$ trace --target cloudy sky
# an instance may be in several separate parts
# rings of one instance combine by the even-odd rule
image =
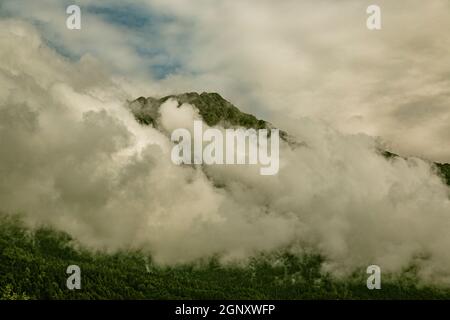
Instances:
[[[421,267],[420,274],[424,279],[450,282],[450,208],[449,189],[428,160],[450,162],[450,122],[449,93],[450,3],[446,0],[409,0],[406,5],[391,1],[377,1],[382,10],[382,30],[370,32],[366,27],[368,2],[357,0],[259,1],[183,1],[179,0],[129,1],[78,1],[82,14],[82,30],[67,30],[65,8],[74,2],[45,0],[35,1],[2,0],[0,10],[0,213],[21,214],[30,226],[46,224],[68,233],[87,247],[110,250],[136,248],[149,251],[158,263],[184,262],[219,254],[227,261],[244,260],[255,253],[289,247],[299,251],[309,247],[325,256],[327,269],[341,275],[377,263],[383,270],[398,271],[414,263]],[[168,136],[153,127],[138,125],[125,103],[140,96],[160,96],[188,91],[216,91],[242,109],[272,122],[307,144],[295,149],[281,140],[279,174],[272,176],[260,176],[256,167],[236,166],[182,167],[169,161],[172,144]],[[161,122],[167,132],[174,124],[189,127],[199,116],[193,105],[175,109],[171,100],[161,108]],[[379,143],[397,153],[419,157],[387,159],[378,151]]]
[[[62,55],[74,60],[90,55],[104,63],[107,69],[130,82],[133,94],[146,96],[189,91],[214,91],[220,93],[246,111],[287,126],[295,126],[296,118],[313,117],[327,122],[341,131],[353,133],[363,132],[378,137],[392,150],[401,154],[418,156],[441,162],[450,162],[450,120],[449,93],[450,3],[445,0],[395,2],[382,0],[375,2],[382,8],[382,30],[369,32],[366,27],[366,9],[373,1],[349,0],[289,1],[220,1],[147,0],[137,1],[56,1],[52,0],[30,1],[3,0],[0,5],[0,16],[24,19],[36,26],[50,46]],[[72,31],[65,28],[65,8],[70,4],[78,4],[82,11],[82,31]]]

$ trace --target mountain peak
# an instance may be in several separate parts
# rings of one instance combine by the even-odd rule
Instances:
[[[268,122],[261,120],[250,114],[242,112],[235,106],[224,98],[219,94],[214,92],[203,92],[200,94],[196,92],[185,93],[170,95],[160,98],[161,99],[150,97],[146,98],[140,97],[131,103],[131,109],[138,121],[144,124],[154,124],[158,116],[158,111],[161,105],[169,99],[173,99],[177,100],[180,106],[185,103],[193,105],[198,109],[201,117],[210,127],[220,123],[226,127],[231,126],[238,126],[257,129],[269,128],[273,127]]]

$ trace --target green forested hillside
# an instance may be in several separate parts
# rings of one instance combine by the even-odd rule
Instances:
[[[414,267],[400,275],[383,275],[382,290],[367,290],[365,269],[345,279],[337,280],[326,274],[320,272],[322,257],[315,255],[305,255],[298,257],[284,252],[255,258],[246,265],[222,265],[212,258],[206,261],[190,264],[167,267],[153,265],[150,257],[138,252],[125,252],[113,254],[95,253],[80,249],[75,249],[72,241],[68,235],[47,229],[39,229],[32,233],[22,226],[17,219],[1,218],[0,226],[0,299],[7,299],[389,299],[422,299],[426,298],[441,299],[450,299],[450,289],[444,289],[420,286],[414,275]],[[75,264],[81,268],[81,290],[69,290],[66,286],[66,267]]]
[[[450,187],[450,164],[438,164],[440,163],[436,164],[440,171],[441,171],[442,175],[446,181],[447,185],[449,185]]]
[[[285,252],[273,253],[269,256],[257,256],[245,265],[222,265],[213,258],[192,264],[165,267],[152,264],[150,255],[139,252],[124,252],[109,254],[82,249],[66,234],[47,229],[39,229],[32,232],[23,226],[20,221],[0,214],[0,299],[402,299],[442,299],[450,299],[450,289],[424,286],[416,279],[414,266],[397,275],[383,275],[382,290],[368,290],[366,286],[367,275],[364,269],[359,270],[353,275],[343,279],[335,279],[330,275],[321,272],[322,258],[318,255],[295,256]],[[176,96],[180,102],[188,102],[197,106],[201,115],[209,125],[222,123],[247,127],[262,128],[271,125],[241,111],[218,95],[190,93]],[[145,124],[154,124],[157,119],[157,108],[172,95],[161,99],[140,98],[132,109],[138,121]],[[66,270],[69,265],[77,265],[81,268],[82,290],[69,290],[66,286],[67,277]],[[450,186],[450,164],[437,164],[444,178]],[[386,152],[385,157],[397,156]]]
[[[176,95],[172,95],[164,97],[160,99],[150,98],[146,99],[143,97],[137,99],[144,108],[135,111],[136,119],[142,123],[148,124],[154,122],[154,114],[148,111],[159,108],[161,104],[172,98],[176,99],[180,104],[187,103],[195,105],[204,121],[210,126],[214,126],[220,122],[225,122],[225,124],[236,125],[249,128],[266,128],[267,122],[263,120],[259,120],[253,115],[241,112],[239,109],[216,93],[205,93],[200,94],[193,92]]]
[[[159,115],[159,108],[163,103],[172,98],[177,100],[179,104],[188,103],[195,106],[203,120],[210,126],[221,124],[225,126],[238,126],[257,129],[268,128],[272,128],[271,124],[263,120],[258,119],[253,115],[245,113],[217,93],[208,93],[204,92],[200,94],[193,92],[176,95],[170,95],[159,99],[151,97],[147,98],[141,97],[132,102],[130,105],[131,110],[138,122],[145,125],[156,125]],[[440,171],[445,181],[450,185],[450,164],[445,164],[435,163]],[[280,137],[284,140],[295,145],[299,144],[290,137],[287,132],[280,130]],[[397,154],[387,151],[382,152],[386,158],[397,157]]]
[[[208,93],[204,92],[200,94],[194,92],[175,95],[170,95],[159,99],[151,97],[147,98],[141,97],[135,100],[131,105],[131,109],[137,121],[145,125],[156,124],[158,116],[159,108],[163,103],[172,98],[177,100],[179,104],[187,103],[195,106],[198,110],[200,115],[207,125],[212,126],[219,124],[223,125],[224,127],[235,126],[258,129],[269,129],[273,126],[264,120],[258,119],[251,114],[245,113],[217,93]],[[287,132],[280,130],[280,137],[287,141]]]

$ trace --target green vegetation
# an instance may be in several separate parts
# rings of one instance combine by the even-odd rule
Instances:
[[[284,252],[262,255],[254,258],[245,266],[219,264],[215,258],[196,263],[167,267],[155,265],[149,257],[139,252],[123,252],[111,254],[75,249],[73,240],[66,234],[43,228],[32,232],[26,229],[17,219],[0,218],[0,299],[401,299],[450,299],[450,289],[424,286],[419,285],[413,267],[399,275],[383,275],[382,290],[367,290],[366,285],[367,276],[363,269],[350,277],[339,280],[319,271],[324,259],[317,255],[309,254],[297,256]],[[80,266],[81,270],[82,286],[81,290],[70,290],[66,288],[66,268],[73,264]]]
[[[140,252],[120,252],[109,254],[102,252],[92,252],[80,247],[69,235],[46,228],[31,231],[24,227],[19,220],[0,216],[0,299],[14,300],[19,299],[450,299],[450,288],[433,287],[421,285],[416,276],[414,265],[397,275],[383,275],[382,290],[368,290],[366,286],[367,275],[364,268],[344,279],[337,279],[326,273],[321,272],[323,258],[316,254],[293,255],[285,251],[254,257],[245,265],[222,265],[214,258],[189,264],[166,267],[154,264],[150,256]],[[138,98],[132,110],[137,120],[146,125],[156,125],[159,106],[169,98],[176,97],[180,103],[193,103],[209,126],[221,124],[259,129],[271,127],[268,123],[244,113],[215,93],[189,93],[165,98]],[[77,265],[81,268],[82,290],[70,290],[66,288],[66,270],[69,265]],[[446,181],[450,186],[450,164],[436,164]],[[394,153],[384,152],[387,158],[397,157]]]
[[[443,179],[446,184],[450,186],[450,164],[448,164],[434,163],[438,170],[438,173]],[[395,158],[400,156],[396,154],[388,151],[382,151],[382,155],[386,158],[389,159]]]
[[[131,107],[133,114],[138,122],[145,125],[155,125],[159,116],[158,111],[162,104],[171,98],[176,99],[180,104],[187,103],[193,105],[197,108],[202,119],[210,126],[214,126],[220,124],[225,127],[240,127],[258,129],[269,129],[273,128],[268,122],[258,119],[253,115],[242,112],[235,106],[229,102],[217,93],[208,93],[204,92],[200,94],[193,92],[176,95],[171,95],[158,99],[150,97],[148,98],[141,97],[135,100]],[[280,129],[280,137],[287,141],[287,133]]]
[[[140,97],[131,103],[131,110],[139,123],[146,125],[152,125],[156,126],[159,115],[159,109],[162,104],[171,98],[176,99],[180,105],[184,103],[188,103],[195,106],[199,111],[200,115],[205,122],[210,126],[221,124],[225,127],[234,126],[239,126],[247,128],[262,129],[269,129],[272,127],[268,122],[258,119],[252,115],[242,112],[235,106],[229,102],[217,93],[208,93],[204,92],[200,94],[194,92],[175,95],[171,95],[158,99],[150,97],[148,98]],[[450,164],[443,164],[435,163],[445,181],[450,187]],[[298,143],[289,138],[287,132],[280,130],[280,137],[292,145],[299,145]],[[400,156],[388,151],[381,151],[382,155],[388,159]]]
[[[188,103],[196,106],[197,107],[202,118],[209,126],[213,126],[221,122],[224,122],[229,125],[246,127],[247,128],[262,129],[267,127],[267,123],[263,120],[259,120],[251,114],[243,113],[236,107],[216,93],[205,93],[199,94],[194,92],[192,93],[187,93],[175,96],[169,96],[165,97],[160,100],[163,103],[171,98],[176,98],[181,103]]]
[[[440,164],[438,163],[436,164],[441,173],[447,184],[448,185],[450,186],[450,164]]]

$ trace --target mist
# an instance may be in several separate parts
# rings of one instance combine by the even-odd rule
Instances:
[[[377,264],[385,271],[398,272],[412,263],[419,265],[419,275],[426,281],[450,282],[450,209],[449,190],[430,163],[417,158],[401,158],[387,159],[380,154],[378,140],[362,133],[356,134],[342,132],[328,123],[311,117],[283,121],[284,129],[304,144],[299,148],[280,141],[280,167],[277,176],[261,176],[257,166],[176,166],[170,159],[172,143],[166,131],[138,124],[126,104],[137,96],[129,82],[112,75],[101,60],[87,54],[75,61],[62,56],[46,44],[36,28],[30,24],[12,19],[0,21],[0,201],[0,211],[4,214],[20,214],[30,227],[48,225],[68,233],[83,245],[93,249],[110,251],[136,249],[150,253],[158,264],[184,263],[218,254],[223,262],[242,261],[258,253],[287,248],[295,251],[314,250],[326,257],[325,269],[337,275],[348,274],[357,268]],[[200,117],[195,107],[187,104],[175,109],[170,101],[161,107],[161,124],[168,131],[180,127],[188,128]],[[162,84],[148,78],[148,88],[158,88]]]

